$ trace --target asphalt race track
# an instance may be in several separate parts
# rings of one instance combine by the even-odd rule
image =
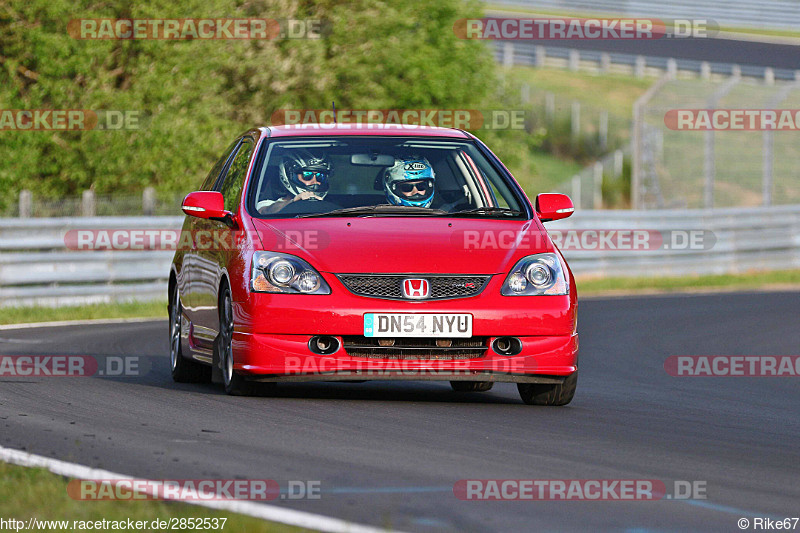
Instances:
[[[225,396],[217,385],[173,385],[168,370],[167,321],[0,331],[0,354],[84,354],[98,356],[139,356],[146,375],[136,378],[0,377],[0,445],[121,473],[154,479],[243,478],[276,479],[283,488],[289,480],[321,480],[321,499],[297,501],[279,500],[273,504],[408,531],[567,531],[590,530],[643,531],[736,531],[739,517],[800,517],[800,378],[692,378],[668,376],[662,366],[669,355],[800,355],[800,292],[583,300],[580,305],[581,373],[576,399],[566,408],[529,407],[521,403],[514,385],[500,384],[488,393],[453,393],[447,383],[333,383],[284,385],[273,397],[239,398]],[[670,492],[675,479],[706,482],[707,500],[494,502],[457,500],[452,489],[458,479],[662,479]]]

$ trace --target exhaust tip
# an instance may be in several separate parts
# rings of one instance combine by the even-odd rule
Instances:
[[[329,355],[338,351],[340,347],[340,343],[337,337],[325,335],[311,337],[309,341],[309,347],[310,351],[318,355]]]
[[[497,337],[492,343],[492,348],[495,353],[505,356],[515,356],[522,352],[522,343],[518,338],[506,336],[507,337]]]

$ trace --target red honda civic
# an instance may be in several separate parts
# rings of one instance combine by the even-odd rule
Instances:
[[[558,194],[539,194],[534,207],[500,160],[477,137],[458,129],[379,125],[311,124],[254,129],[240,136],[227,149],[198,190],[187,195],[182,206],[186,215],[180,245],[174,257],[169,280],[170,341],[172,377],[179,382],[211,380],[222,383],[229,394],[250,394],[286,381],[447,380],[455,391],[488,391],[495,382],[514,382],[526,404],[565,405],[573,399],[578,375],[577,297],[574,279],[564,257],[551,241],[542,223],[570,216],[574,209],[569,197]]]

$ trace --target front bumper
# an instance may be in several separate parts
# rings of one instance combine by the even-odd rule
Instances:
[[[518,355],[508,356],[495,353],[490,346],[495,337],[488,337],[485,355],[479,358],[454,360],[446,359],[427,360],[411,359],[390,359],[351,357],[343,346],[332,355],[318,355],[311,352],[308,345],[312,335],[234,334],[235,371],[265,381],[366,380],[436,380],[557,383],[577,370],[578,346],[578,335],[519,337],[523,349]]]
[[[495,275],[479,296],[439,301],[404,301],[376,299],[351,294],[334,276],[322,274],[334,290],[331,295],[295,295],[252,293],[234,303],[235,332],[233,337],[234,367],[237,372],[262,381],[365,380],[430,380],[558,383],[577,370],[578,338],[576,331],[577,301],[573,286],[569,296],[506,297],[499,295],[504,276]],[[386,359],[349,356],[344,345],[332,355],[317,355],[310,350],[309,342],[313,335],[334,335],[342,345],[343,336],[359,336],[364,334],[364,314],[372,312],[423,313],[471,313],[473,317],[473,336],[485,339],[486,351],[482,357],[470,359]],[[521,341],[522,349],[516,356],[498,355],[490,348],[494,339],[501,336],[513,336]]]

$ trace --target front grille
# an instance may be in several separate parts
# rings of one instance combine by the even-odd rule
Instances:
[[[385,299],[403,299],[402,284],[404,279],[412,278],[416,279],[421,278],[428,280],[430,284],[430,295],[428,300],[461,298],[473,296],[480,294],[492,276],[460,275],[454,275],[376,274],[341,274],[337,276],[349,291],[357,295]]]
[[[487,349],[485,337],[458,338],[448,339],[424,338],[376,338],[360,336],[343,336],[343,346],[347,354],[353,357],[404,360],[453,360],[474,359],[483,357]],[[390,346],[380,346],[381,341],[385,344],[394,343]],[[437,346],[437,340],[442,344],[446,346]]]

